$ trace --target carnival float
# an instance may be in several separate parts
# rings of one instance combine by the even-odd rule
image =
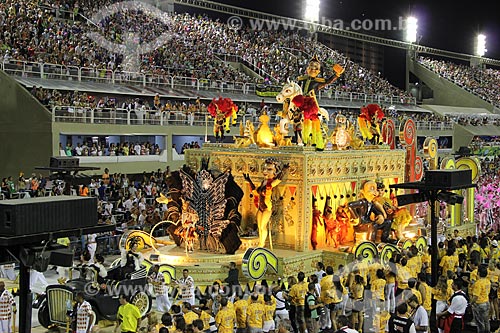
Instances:
[[[209,111],[214,119],[215,143],[207,143],[200,149],[186,150],[185,167],[172,173],[169,179],[170,190],[156,200],[169,208],[162,222],[154,227],[150,234],[140,231],[129,231],[123,236],[122,245],[126,247],[130,239],[138,239],[144,256],[169,268],[169,279],[175,279],[186,267],[201,289],[227,276],[227,270],[220,266],[235,261],[241,268],[241,281],[252,283],[265,278],[270,280],[303,272],[312,274],[318,261],[336,267],[350,263],[357,257],[367,261],[379,256],[384,262],[396,253],[415,244],[420,251],[427,251],[431,218],[427,202],[399,206],[397,197],[413,191],[393,188],[395,184],[421,181],[424,174],[424,160],[429,169],[472,169],[472,183],[479,177],[479,162],[473,157],[445,157],[438,165],[437,144],[435,138],[426,138],[422,154],[417,154],[417,136],[415,122],[406,118],[398,128],[379,104],[363,105],[356,122],[339,113],[331,114],[319,105],[316,96],[319,90],[332,83],[344,73],[341,65],[333,65],[333,77],[323,78],[319,76],[321,63],[315,56],[307,66],[306,74],[285,83],[276,100],[283,105],[279,113],[282,119],[272,130],[269,125],[269,115],[264,111],[259,118],[259,125],[248,120],[240,125],[240,135],[234,138],[234,143],[222,143],[223,134],[230,122],[234,125],[236,108],[231,100],[222,97],[212,102]],[[465,198],[464,203],[445,207],[440,223],[449,228],[458,229],[463,236],[476,234],[474,218],[474,188],[455,191]],[[167,239],[153,237],[153,230],[162,226],[168,231]],[[330,116],[335,120],[334,128],[327,127]]]

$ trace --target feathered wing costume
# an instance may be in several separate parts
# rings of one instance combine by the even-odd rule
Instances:
[[[235,126],[236,122],[238,108],[230,98],[225,98],[219,97],[219,99],[213,99],[211,103],[207,106],[207,110],[214,119],[214,135],[217,141],[222,141],[224,138],[224,131],[229,132],[230,130],[230,119],[232,119],[231,124]]]
[[[238,206],[243,196],[243,191],[234,181],[232,175],[228,172],[222,173],[212,170],[208,171],[208,161],[203,161],[201,171],[195,174],[191,169],[185,166],[178,172],[174,172],[171,177],[176,181],[171,181],[170,192],[177,193],[190,202],[190,206],[197,212],[199,218],[196,227],[199,238],[201,250],[217,251],[223,246],[226,253],[233,254],[241,244],[238,234],[238,227],[241,222],[241,215],[238,211]],[[169,220],[179,216],[179,204],[173,199],[169,204]],[[169,233],[174,233],[180,226],[177,222],[174,227],[168,229]],[[176,240],[177,246],[181,243]]]
[[[380,130],[379,123],[384,117],[384,113],[381,107],[377,104],[368,104],[367,106],[363,106],[360,110],[360,114],[358,117],[358,122],[359,128],[364,140],[368,139],[374,144],[378,144],[380,140]]]

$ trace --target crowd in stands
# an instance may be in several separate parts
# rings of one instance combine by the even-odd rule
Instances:
[[[443,77],[449,80],[470,92],[480,97],[489,103],[497,107],[500,107],[500,95],[498,89],[500,82],[500,71],[496,69],[479,67],[480,66],[473,67],[473,66],[454,63],[450,61],[438,60],[425,57],[419,57],[418,60],[421,64]]]
[[[471,114],[469,115],[460,114],[456,115],[451,115],[445,116],[457,124],[467,126],[467,125],[478,126],[487,125],[491,125],[500,126],[500,115],[495,114],[487,115],[479,115]]]
[[[93,142],[94,143],[79,143],[75,146],[68,142],[64,148],[61,142],[59,145],[60,156],[120,156],[159,155],[161,154],[161,150],[158,144],[154,144],[147,142],[140,143],[138,142],[134,143],[124,142],[119,144],[115,143],[110,143],[109,146]]]
[[[106,70],[124,71],[127,60],[118,50],[113,52],[99,46],[89,36],[90,32],[100,33],[109,44],[126,45],[132,43],[131,47],[146,52],[138,57],[140,72],[161,75],[172,75],[197,79],[220,80],[228,82],[256,82],[251,77],[219,60],[226,55],[239,56],[242,61],[261,74],[264,81],[270,83],[283,82],[288,78],[293,79],[304,72],[307,61],[316,53],[324,63],[324,76],[332,75],[331,66],[337,62],[346,68],[342,82],[335,85],[335,90],[389,96],[400,96],[403,102],[410,95],[392,85],[378,74],[368,70],[351,61],[345,56],[308,37],[293,32],[279,31],[256,31],[246,28],[236,31],[223,22],[203,16],[194,16],[187,14],[164,14],[161,19],[147,8],[125,9],[91,23],[80,17],[74,20],[60,19],[57,8],[47,9],[32,0],[13,1],[9,0],[0,3],[0,58],[89,68],[106,75]],[[86,3],[67,0],[59,2],[59,6],[70,12],[85,14],[90,19],[92,14],[114,1]],[[162,45],[148,51],[145,45],[154,44],[154,38],[167,30],[175,37],[162,41]]]
[[[199,149],[201,148],[198,142],[196,141],[190,141],[192,142],[188,142],[184,143],[182,147],[181,146],[181,150],[180,154],[184,154],[185,150],[188,149]]]

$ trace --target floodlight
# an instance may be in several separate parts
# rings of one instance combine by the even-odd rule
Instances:
[[[320,0],[305,0],[305,4],[304,19],[307,21],[315,22],[319,21],[319,14]]]
[[[411,16],[406,19],[406,35],[405,40],[410,43],[415,43],[417,40],[417,31],[418,27],[417,22],[418,22],[417,18]]]
[[[482,34],[480,34],[477,36],[476,43],[476,47],[475,54],[480,57],[484,56],[487,51],[486,46],[486,35]]]

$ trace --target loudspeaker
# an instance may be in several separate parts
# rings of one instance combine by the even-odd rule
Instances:
[[[468,169],[463,169],[457,170],[453,169],[447,170],[428,170],[425,172],[424,183],[429,186],[438,189],[448,189],[466,187],[469,185],[472,185],[472,170]]]
[[[79,167],[79,158],[67,156],[57,156],[55,157],[51,157],[50,160],[50,167],[53,168],[62,168]]]
[[[51,232],[89,227],[97,225],[97,198],[93,197],[61,196],[55,196],[51,197],[45,197],[22,199],[4,200],[0,201],[0,235],[14,236],[18,236]]]
[[[55,250],[50,252],[49,264],[64,267],[72,267],[73,265],[73,254],[71,251],[67,250]]]

